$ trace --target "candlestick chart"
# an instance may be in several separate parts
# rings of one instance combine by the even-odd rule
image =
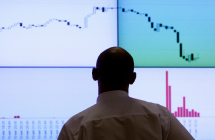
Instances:
[[[61,1],[53,1],[49,0],[45,2],[43,1],[28,1],[24,0],[20,3],[13,0],[1,2],[1,6],[0,13],[8,13],[6,14],[0,14],[0,48],[1,52],[0,57],[0,66],[4,67],[11,66],[33,66],[37,67],[44,66],[59,66],[84,67],[95,66],[96,59],[100,52],[112,46],[117,46],[117,2],[114,0],[108,0],[101,2],[97,0],[92,0],[88,2],[82,0],[74,2],[65,0]],[[85,56],[84,60],[82,56]]]
[[[119,8],[118,11],[118,24],[119,46],[123,47],[133,56],[136,67],[215,67],[214,51],[215,47],[214,36],[214,28],[210,28],[215,20],[209,13],[214,10],[214,2],[208,1],[189,2],[184,0],[180,1],[151,1],[147,0],[145,1],[131,0],[129,1],[118,1]]]

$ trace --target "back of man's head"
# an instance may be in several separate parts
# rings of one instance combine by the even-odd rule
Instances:
[[[107,86],[112,87],[116,89],[119,87],[126,86],[128,86],[131,80],[134,68],[134,62],[132,56],[125,50],[119,47],[112,47],[102,52],[99,56],[97,60],[96,68],[98,73],[98,79],[101,84],[105,84]]]

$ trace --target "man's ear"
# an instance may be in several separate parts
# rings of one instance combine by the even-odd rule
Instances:
[[[136,78],[136,72],[133,72],[130,80],[129,84],[133,84],[135,82]]]
[[[95,68],[93,68],[92,71],[92,77],[94,81],[97,81],[98,79],[98,70]]]

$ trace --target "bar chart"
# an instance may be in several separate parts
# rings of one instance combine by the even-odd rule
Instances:
[[[213,84],[215,81],[215,73],[214,69],[210,68],[202,68],[198,69],[192,68],[146,68],[136,68],[135,71],[137,74],[137,78],[134,84],[130,88],[129,93],[131,97],[143,100],[150,102],[157,103],[163,106],[168,108],[169,110],[181,123],[191,134],[196,140],[203,140],[208,139],[212,140],[215,139],[215,134],[213,133],[215,122],[215,113],[214,102],[213,102],[215,90]]]
[[[186,106],[185,97],[183,97],[183,107],[178,107],[178,110],[173,113],[172,114],[176,117],[200,117],[200,113],[196,111],[195,112],[193,108],[190,112],[187,108],[186,110]],[[171,87],[172,86],[168,85],[168,71],[166,71],[166,106],[169,110],[171,113]]]
[[[69,118],[96,103],[96,99],[98,95],[97,86],[97,82],[93,81],[91,76],[92,68],[7,68],[0,68],[0,91],[1,95],[0,102],[0,140],[16,140],[39,139],[56,140],[62,126]],[[212,83],[215,83],[215,70],[211,68],[195,69],[191,68],[136,68],[134,70],[137,74],[137,78],[133,85],[129,86],[129,96],[138,99],[159,104],[170,109],[172,113],[177,114],[177,118],[192,135],[196,140],[209,139],[215,139],[215,134],[213,133],[215,124],[215,111],[213,99],[214,99],[215,88]],[[195,116],[195,111],[197,112],[196,117],[192,117],[192,109]],[[181,109],[178,111],[178,106]]]

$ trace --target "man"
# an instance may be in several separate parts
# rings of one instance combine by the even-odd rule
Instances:
[[[123,49],[119,47],[113,47],[106,50],[100,54],[97,61],[96,68],[93,68],[92,75],[94,80],[98,82],[98,94],[97,103],[89,108],[81,112],[69,119],[65,125],[64,125],[58,138],[58,140],[193,140],[193,137],[189,133],[171,113],[168,109],[162,106],[144,101],[132,98],[128,96],[129,84],[133,84],[136,78],[136,74],[137,73],[133,72],[134,68],[134,64],[132,56],[128,52]],[[149,92],[144,94],[150,94]]]

